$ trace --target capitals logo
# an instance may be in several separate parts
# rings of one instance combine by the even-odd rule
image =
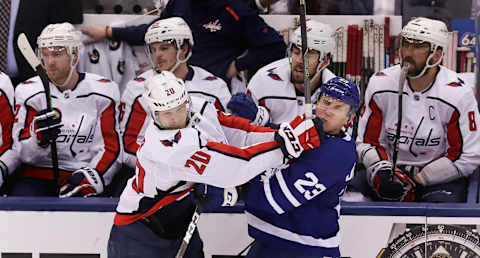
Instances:
[[[175,137],[171,140],[161,140],[161,142],[164,146],[168,147],[172,147],[174,144],[178,144],[181,138],[181,131],[179,131],[173,136]]]
[[[281,81],[283,81],[279,75],[275,73],[274,74],[274,70],[277,68],[275,67],[276,68],[272,68],[266,71],[269,73],[267,75],[274,80]]]
[[[99,62],[100,55],[97,49],[93,49],[91,54],[89,51],[88,53],[89,59],[91,63],[95,64]]]
[[[458,78],[457,77],[458,81],[459,82],[451,82],[448,84],[446,85],[453,87],[459,87],[463,86],[464,82],[462,79]]]

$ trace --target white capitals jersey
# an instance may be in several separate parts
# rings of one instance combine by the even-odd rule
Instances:
[[[105,185],[109,183],[121,164],[121,145],[118,127],[119,92],[117,84],[96,74],[80,73],[79,80],[75,87],[71,90],[60,91],[54,84],[50,83],[52,107],[61,111],[63,125],[60,129],[60,134],[56,140],[57,152],[61,181],[64,182],[72,172],[82,167],[90,167],[95,169],[104,177]],[[15,140],[19,142],[22,162],[28,166],[23,175],[38,178],[52,178],[52,165],[50,147],[45,148],[39,147],[37,136],[34,132],[33,118],[41,110],[46,109],[46,100],[43,86],[40,78],[36,76],[18,85],[15,91],[15,99],[18,108],[14,130]]]
[[[121,123],[121,129],[124,148],[124,154],[123,163],[130,167],[135,167],[135,154],[139,145],[143,140],[143,136],[151,118],[148,107],[143,99],[142,95],[144,91],[144,81],[153,76],[154,70],[149,70],[128,83],[125,91],[122,96],[123,117]],[[211,103],[220,111],[225,111],[227,104],[231,97],[230,93],[226,84],[221,78],[217,77],[203,69],[195,66],[189,66],[189,71],[185,81],[185,85],[190,96],[196,96],[204,99]]]
[[[125,225],[152,214],[163,207],[177,200],[184,198],[193,187],[194,183],[203,183],[221,187],[230,187],[242,184],[269,168],[283,165],[283,155],[277,143],[273,141],[274,130],[267,128],[250,125],[248,120],[226,115],[222,112],[218,112],[208,101],[191,96],[193,114],[187,127],[183,129],[163,130],[151,120],[145,134],[145,140],[138,150],[136,165],[136,176],[129,179],[120,199],[114,221],[115,225]],[[234,146],[246,146],[241,148]],[[186,181],[184,185],[180,183]]]
[[[8,172],[11,173],[15,170],[18,165],[18,156],[13,150],[12,129],[14,122],[14,88],[11,82],[9,77],[4,73],[0,73],[0,136],[1,134],[0,143],[0,159],[5,165],[8,169]]]
[[[285,58],[269,64],[260,69],[251,79],[248,86],[247,91],[259,105],[264,107],[269,111],[270,117],[270,122],[276,124],[293,120],[297,116],[305,113],[304,102],[305,104],[305,99],[304,95],[298,96],[295,87],[291,81],[291,67],[289,58]],[[332,72],[325,68],[322,72],[321,83],[324,83],[335,76]],[[312,101],[318,99],[320,87],[319,86],[315,92],[312,91]]]
[[[404,87],[403,102],[403,115],[399,143],[398,164],[417,166],[421,168],[430,162],[441,157],[448,158],[463,176],[468,176],[480,163],[480,135],[478,131],[479,121],[477,104],[470,86],[465,85],[464,81],[458,78],[457,73],[439,65],[439,71],[432,85],[422,92],[413,92],[406,79]],[[371,78],[365,94],[365,105],[362,109],[358,128],[357,149],[360,161],[364,163],[373,163],[364,159],[366,153],[370,151],[376,151],[379,159],[386,160],[390,159],[393,152],[393,142],[396,134],[398,105],[398,87],[401,68],[397,65],[374,74]]]
[[[136,71],[141,69],[132,48],[128,44],[123,41],[106,40],[86,45],[81,48],[82,52],[78,67],[79,72],[88,72],[97,74],[114,81],[118,84],[121,93],[123,93],[127,83],[136,76]]]

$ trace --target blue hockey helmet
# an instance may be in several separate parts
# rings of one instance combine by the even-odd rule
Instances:
[[[351,111],[354,113],[359,109],[360,103],[359,91],[357,85],[353,82],[348,80],[341,77],[335,77],[325,82],[327,83],[322,84],[321,89],[321,94],[325,94],[341,101],[350,105],[351,107]]]

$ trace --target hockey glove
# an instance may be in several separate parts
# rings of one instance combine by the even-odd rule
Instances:
[[[266,108],[261,106],[257,106],[250,95],[245,93],[237,93],[232,96],[226,107],[233,112],[231,113],[235,116],[241,117],[252,121],[252,124],[262,126],[266,125],[268,123],[270,118],[269,113]]]
[[[50,143],[50,142],[55,141],[58,136],[60,132],[60,127],[64,126],[61,120],[61,113],[56,109],[49,111],[45,109],[38,112],[35,116],[33,120],[35,130],[34,131],[37,135],[38,142],[39,146],[43,147],[47,147]]]
[[[416,185],[413,180],[406,175],[403,171],[398,168],[395,169],[395,174],[396,175],[392,176],[392,162],[384,160],[373,164],[370,168],[372,171],[371,175],[373,176],[372,183],[373,181],[373,190],[381,200],[390,201],[401,201],[408,202],[414,200],[414,189]]]
[[[235,187],[229,188],[221,188],[209,185],[203,184],[196,184],[194,190],[190,193],[194,203],[199,204],[200,202],[203,206],[203,210],[211,210],[220,207],[233,206],[236,204],[238,197],[237,191]]]
[[[82,196],[87,197],[93,195],[97,195],[102,193],[104,189],[104,184],[103,177],[99,174],[97,170],[92,168],[84,167],[77,170],[67,179],[67,184],[62,187],[60,191],[60,198],[76,196]]]
[[[291,123],[281,123],[279,130],[275,134],[275,140],[279,143],[284,156],[290,159],[298,158],[303,151],[315,148],[320,146],[320,142],[324,139],[323,124],[319,118],[310,119],[306,119],[303,117],[297,116]]]

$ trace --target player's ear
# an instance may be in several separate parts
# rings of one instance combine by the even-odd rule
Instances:
[[[435,61],[432,63],[436,63],[441,57],[442,59],[443,52],[444,51],[440,48],[438,48],[433,54],[432,61]]]

